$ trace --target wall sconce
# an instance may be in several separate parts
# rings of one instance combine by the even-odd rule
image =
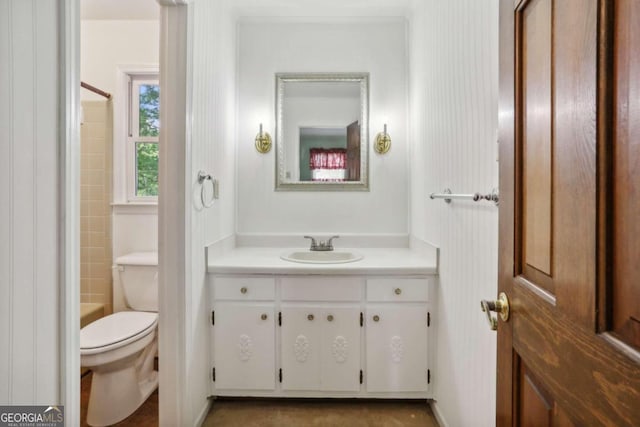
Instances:
[[[386,154],[390,149],[391,144],[391,140],[390,136],[387,132],[387,124],[384,124],[384,128],[383,132],[378,133],[376,137],[374,147],[375,151],[379,154]]]
[[[263,126],[261,122],[259,132],[256,136],[255,141],[255,146],[257,151],[264,154],[270,151],[272,143],[272,139],[268,132],[263,132]]]

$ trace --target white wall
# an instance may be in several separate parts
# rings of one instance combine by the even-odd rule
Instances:
[[[238,179],[237,232],[245,233],[408,233],[408,191],[406,110],[406,30],[404,18],[380,18],[363,19],[351,18],[348,23],[344,20],[323,22],[293,22],[289,20],[274,20],[263,22],[252,20],[241,21],[238,30],[238,97],[237,174]],[[370,150],[370,192],[275,192],[275,146],[267,155],[256,152],[253,142],[261,121],[267,131],[275,136],[275,76],[276,72],[370,72],[370,126],[369,145],[386,120],[393,140],[392,150],[383,157]]]
[[[63,404],[61,393],[60,348],[59,281],[62,256],[57,227],[59,222],[58,157],[58,101],[58,8],[60,2],[53,0],[26,1],[16,0],[1,0],[0,5],[0,344],[0,404]]]
[[[206,274],[205,247],[233,235],[235,227],[235,120],[236,110],[235,100],[236,72],[235,66],[236,44],[235,23],[222,1],[197,1],[190,7],[191,13],[193,49],[191,63],[191,104],[192,111],[190,153],[187,168],[191,184],[190,201],[191,247],[187,260],[191,278],[186,298],[187,327],[186,334],[187,380],[189,397],[186,401],[191,405],[190,414],[195,425],[203,417],[208,406],[207,398],[212,384],[209,352],[210,326],[210,305]],[[200,198],[200,187],[196,180],[199,170],[205,171],[219,180],[220,195],[211,208],[203,210]]]
[[[117,91],[116,68],[121,65],[140,65],[153,64],[157,66],[159,59],[159,20],[81,20],[81,80],[115,96]],[[84,89],[81,92],[81,100],[105,100],[102,97]]]
[[[498,78],[498,2],[491,0],[475,0],[415,1],[415,8],[410,25],[410,60],[411,180],[411,233],[440,247],[440,283],[437,302],[436,385],[436,410],[449,426],[495,426],[496,332],[490,331],[478,302],[482,299],[496,298],[497,290],[497,251],[498,209],[489,203],[454,202],[448,205],[441,200],[429,200],[428,193],[442,191],[446,186],[459,193],[486,192],[497,185],[496,145]]]

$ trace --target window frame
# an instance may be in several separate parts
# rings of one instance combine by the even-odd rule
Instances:
[[[139,136],[139,87],[142,85],[159,85],[159,75],[156,73],[127,73],[128,82],[127,86],[126,125],[125,150],[126,156],[126,199],[127,203],[157,203],[158,196],[139,196],[137,193],[137,180],[138,176],[137,165],[137,143],[155,143],[159,145],[159,136],[155,137],[143,136]]]

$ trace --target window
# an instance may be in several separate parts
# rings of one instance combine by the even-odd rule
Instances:
[[[129,75],[128,127],[127,150],[128,164],[127,179],[128,197],[129,201],[156,201],[158,194],[158,156],[159,130],[160,126],[159,119],[159,103],[160,89],[157,75]]]

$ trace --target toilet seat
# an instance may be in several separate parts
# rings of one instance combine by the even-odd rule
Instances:
[[[81,329],[80,334],[80,349],[81,355],[89,355],[117,349],[142,338],[154,331],[157,324],[158,314],[154,312],[123,311],[115,313],[97,320]]]

